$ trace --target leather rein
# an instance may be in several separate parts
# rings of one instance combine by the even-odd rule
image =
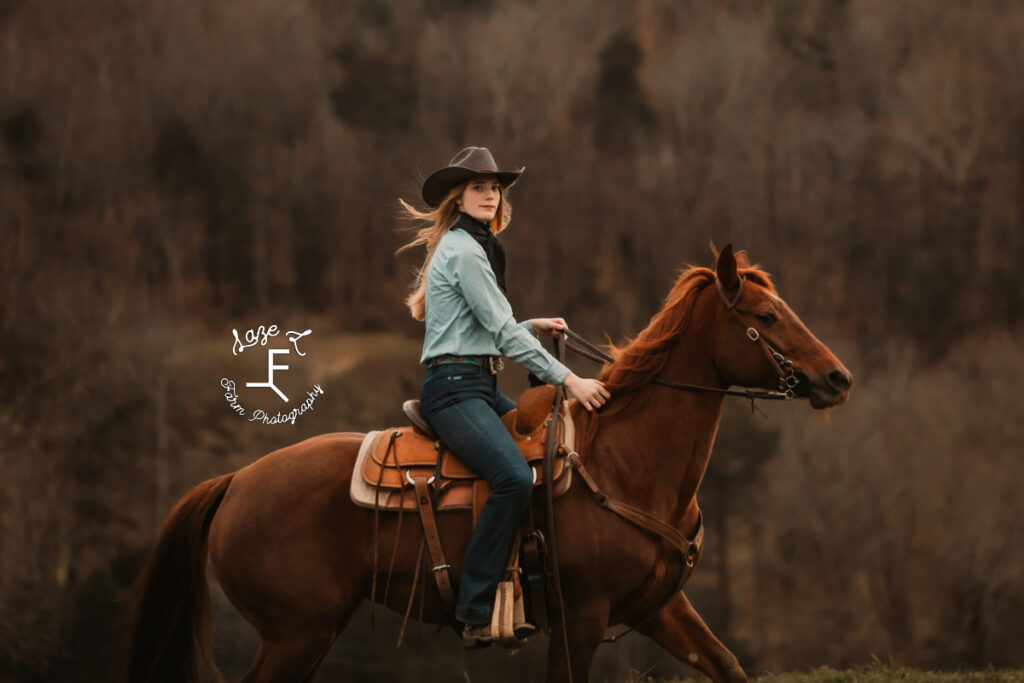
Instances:
[[[751,389],[729,389],[690,384],[654,377],[650,382],[675,389],[696,392],[704,392],[743,397],[752,401],[756,399],[767,400],[792,400],[798,396],[798,390],[807,378],[801,373],[795,371],[792,362],[775,349],[755,327],[747,326],[746,335],[749,340],[759,344],[768,360],[779,377],[779,390]],[[599,363],[613,363],[615,359],[611,356],[573,331],[564,330],[566,348],[582,356]],[[735,296],[730,300],[720,282],[716,277],[714,284],[727,310],[741,322],[745,324],[736,306],[742,295],[744,279],[741,275],[739,279],[739,287]]]

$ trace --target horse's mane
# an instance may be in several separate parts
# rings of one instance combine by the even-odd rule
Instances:
[[[688,328],[699,293],[716,279],[714,271],[703,267],[689,267],[682,272],[667,297],[661,310],[653,316],[647,327],[620,347],[610,342],[605,348],[615,361],[605,366],[599,378],[614,397],[600,410],[600,415],[608,416],[620,413],[635,405],[642,394],[636,390],[646,385],[661,372],[667,361],[669,352],[676,339]],[[576,449],[582,454],[587,453],[597,428],[598,414],[588,412],[577,404],[572,416],[578,425],[579,442]],[[775,289],[768,274],[757,266],[737,269],[740,275],[774,293]]]
[[[660,311],[654,315],[646,328],[633,338],[627,338],[624,346],[608,345],[608,352],[615,359],[613,363],[605,366],[600,376],[606,387],[613,394],[620,395],[649,382],[664,367],[672,343],[688,325],[698,293],[715,279],[713,272],[705,268],[690,268],[681,275],[666,298],[665,303]]]

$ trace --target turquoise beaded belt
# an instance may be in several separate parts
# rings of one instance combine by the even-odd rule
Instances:
[[[481,355],[475,356],[464,356],[444,355],[430,359],[426,364],[428,368],[444,364],[468,364],[480,366],[487,368],[490,373],[495,375],[505,366],[501,357]]]

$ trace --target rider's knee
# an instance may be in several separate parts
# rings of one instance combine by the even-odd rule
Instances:
[[[505,472],[501,478],[492,484],[495,491],[501,493],[510,498],[521,500],[528,499],[533,487],[533,474],[531,468],[523,461],[513,468]]]
[[[533,488],[533,472],[531,468],[524,463],[524,467],[517,468],[514,483],[514,489],[519,498],[525,501],[529,499]]]

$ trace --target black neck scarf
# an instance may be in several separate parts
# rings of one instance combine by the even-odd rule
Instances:
[[[490,226],[479,221],[465,213],[461,212],[457,222],[453,225],[452,229],[461,229],[469,234],[483,247],[500,289],[507,295],[505,273],[506,259],[505,252],[497,237],[490,231]]]

